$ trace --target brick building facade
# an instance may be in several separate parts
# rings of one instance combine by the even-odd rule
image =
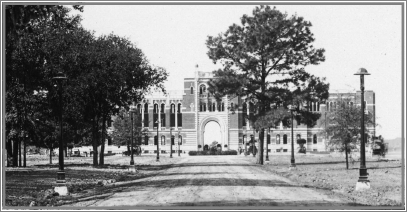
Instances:
[[[249,115],[251,103],[245,101],[245,98],[236,97],[232,99],[225,97],[218,103],[207,91],[208,86],[207,83],[213,76],[211,72],[201,72],[197,70],[194,78],[184,78],[183,84],[185,88],[181,91],[169,91],[167,95],[157,94],[147,95],[143,101],[134,104],[136,111],[142,115],[142,125],[148,132],[143,135],[141,141],[141,147],[145,153],[155,153],[157,148],[157,142],[159,142],[160,153],[169,153],[171,138],[172,135],[173,153],[178,149],[178,140],[180,143],[180,150],[183,152],[202,150],[209,144],[204,142],[205,128],[206,124],[213,121],[219,124],[221,136],[218,142],[221,149],[231,149],[236,150],[240,147],[244,149],[243,144],[252,137],[257,141],[259,134],[253,130],[249,123],[245,121],[245,117]],[[340,98],[349,100],[349,104],[360,105],[360,91],[355,93],[343,92],[331,93],[329,98],[326,104],[315,102],[311,103],[311,110],[317,113],[321,113],[321,118],[317,121],[317,125],[312,128],[300,123],[294,122],[294,142],[301,137],[307,140],[306,146],[307,151],[326,151],[325,138],[319,134],[324,122],[325,114],[332,110],[336,105],[336,101]],[[269,130],[266,135],[267,142],[269,142],[268,149],[269,153],[291,152],[291,128],[280,125],[279,127]],[[375,115],[375,93],[372,91],[365,91],[366,110]],[[162,120],[158,129],[159,139],[157,139],[157,128],[159,125],[156,120]],[[373,136],[375,131],[373,126],[369,130]],[[230,106],[236,108],[234,113],[229,110]],[[295,148],[300,147],[295,143]]]

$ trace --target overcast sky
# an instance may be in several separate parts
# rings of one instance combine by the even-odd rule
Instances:
[[[359,76],[353,75],[363,66],[372,75],[365,77],[365,90],[373,90],[376,94],[376,103],[377,123],[381,125],[377,129],[376,135],[381,135],[388,139],[401,137],[401,92],[402,88],[401,27],[401,6],[392,5],[275,5],[277,9],[290,15],[296,14],[313,23],[311,29],[316,39],[314,47],[326,49],[326,61],[317,66],[309,66],[305,69],[316,76],[325,77],[330,84],[330,93],[339,90],[360,90]],[[205,43],[208,35],[214,36],[227,30],[228,26],[234,23],[240,24],[240,19],[243,14],[251,15],[255,5],[108,5],[85,5],[82,15],[82,24],[86,29],[95,31],[96,35],[113,33],[127,38],[136,44],[145,54],[152,64],[165,68],[170,73],[166,86],[167,90],[183,90],[183,77],[193,77],[196,63],[201,71],[212,71],[220,67],[211,62],[206,54],[207,50]]]

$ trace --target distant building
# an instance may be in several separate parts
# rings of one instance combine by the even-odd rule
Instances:
[[[238,150],[239,147],[244,148],[243,144],[251,140],[252,136],[257,141],[260,133],[254,132],[250,124],[244,120],[250,113],[250,107],[252,103],[246,102],[245,98],[236,97],[232,99],[225,97],[218,102],[211,96],[207,90],[208,86],[207,82],[213,77],[212,72],[203,72],[196,70],[194,78],[183,78],[184,89],[181,91],[169,91],[168,95],[156,94],[149,95],[142,101],[134,104],[136,111],[142,115],[142,127],[148,129],[148,133],[142,137],[141,143],[141,147],[145,153],[156,153],[157,146],[157,142],[160,142],[160,152],[164,152],[169,153],[170,147],[170,135],[172,135],[173,150],[174,154],[178,147],[177,143],[179,138],[181,151],[185,152],[205,149],[213,141],[205,141],[205,133],[212,133],[210,132],[205,132],[205,125],[210,122],[215,122],[219,124],[220,136],[218,140],[218,146],[224,149],[229,149]],[[360,105],[360,91],[357,92],[343,92],[331,93],[329,98],[326,104],[315,102],[309,102],[311,111],[322,114],[321,118],[317,121],[317,125],[311,128],[294,120],[294,131],[295,141],[300,138],[307,139],[306,147],[308,151],[326,151],[326,139],[318,133],[321,129],[325,114],[337,107],[336,102],[339,98],[349,99],[349,104]],[[291,128],[282,125],[267,132],[268,151],[273,153],[286,152],[291,152]],[[372,91],[365,91],[365,99],[367,111],[375,115],[375,93]],[[158,129],[159,135],[157,139],[157,120],[161,120],[161,125]],[[236,108],[234,114],[229,110],[230,106]],[[374,136],[375,130],[373,126],[369,130]],[[295,148],[300,147],[296,143]]]

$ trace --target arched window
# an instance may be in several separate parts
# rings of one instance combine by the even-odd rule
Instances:
[[[231,106],[231,110],[235,109],[234,108],[234,103],[232,101]]]
[[[246,120],[247,118],[247,106],[246,102],[243,102],[242,107],[242,119],[243,125],[241,126],[247,126]]]
[[[144,145],[148,145],[149,138],[150,137],[146,136],[144,138]]]
[[[194,90],[192,86],[190,89],[190,94],[194,94]]]
[[[313,103],[313,111],[317,111],[317,102],[313,102],[312,105]]]
[[[200,93],[201,95],[205,93],[206,93],[206,86],[205,85],[201,85],[200,88]]]
[[[156,136],[154,136],[154,145],[158,145],[158,137]]]
[[[142,113],[141,106],[141,104],[138,104],[137,107],[137,113],[140,114]]]
[[[283,144],[287,144],[287,135],[285,133],[283,136]]]
[[[216,107],[215,103],[212,103],[212,111],[216,111]]]
[[[212,111],[212,104],[210,102],[208,105],[208,111]]]
[[[158,104],[154,104],[153,115],[153,123],[154,121],[153,127],[158,127],[158,120],[159,122],[158,117],[158,113],[159,111]]]
[[[181,103],[178,103],[178,107],[176,108],[178,108],[177,113],[177,120],[178,124],[177,122],[178,127],[182,127],[182,113],[181,108],[182,110],[181,106],[182,107]]]
[[[173,134],[171,137],[171,145],[175,145],[175,141],[173,140],[175,140],[175,136]]]
[[[165,108],[165,104],[161,104],[161,111],[160,109],[161,115],[161,127],[166,127],[166,119]]]
[[[313,136],[313,144],[317,144],[317,135],[315,133]]]
[[[280,144],[280,135],[278,133],[276,136],[276,144]]]
[[[175,111],[175,105],[173,102],[170,107],[170,127],[175,127],[175,114],[176,116]]]
[[[270,134],[267,134],[267,144],[270,144],[271,142],[271,138]]]
[[[161,145],[166,145],[165,138],[165,137],[163,134],[161,137]]]
[[[221,108],[222,106],[221,111],[224,111],[224,103],[222,101]]]
[[[149,122],[148,109],[148,105],[146,102],[144,105],[144,127],[149,127],[148,124],[149,126]]]
[[[300,138],[301,140],[301,135],[299,134],[296,135],[297,142],[297,144]]]

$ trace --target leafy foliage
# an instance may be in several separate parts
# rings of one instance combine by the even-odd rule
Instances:
[[[361,121],[362,117],[360,107],[354,106],[346,103],[350,101],[346,99],[339,99],[337,103],[338,106],[331,112],[327,113],[326,118],[322,124],[324,130],[320,133],[329,136],[328,146],[329,146],[341,152],[345,152],[347,158],[347,154],[351,154],[351,150],[357,149],[360,144]],[[369,132],[366,126],[373,126],[373,115],[370,113],[366,114],[364,119],[365,123],[365,133]],[[348,168],[348,162],[347,165]]]
[[[316,77],[306,72],[304,68],[309,65],[317,65],[325,60],[324,49],[317,49],[312,44],[315,39],[310,30],[311,23],[296,15],[289,17],[274,8],[262,5],[253,9],[253,16],[244,15],[241,19],[241,25],[234,24],[229,27],[226,32],[215,36],[208,36],[206,43],[209,50],[207,54],[214,63],[221,63],[223,68],[213,72],[215,77],[210,81],[208,90],[219,100],[227,94],[230,98],[239,97],[246,97],[246,102],[254,102],[253,115],[249,119],[257,130],[261,130],[258,163],[263,164],[264,129],[275,125],[290,114],[282,111],[270,112],[278,108],[287,108],[288,104],[296,105],[296,116],[304,123],[313,126],[320,115],[309,112],[307,107],[300,107],[309,101],[317,101],[324,102],[328,97],[329,84],[324,83],[325,79]]]

